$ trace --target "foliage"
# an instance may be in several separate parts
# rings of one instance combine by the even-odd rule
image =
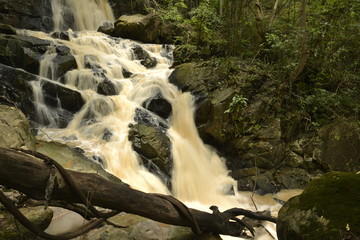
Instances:
[[[360,2],[356,0],[327,0],[301,1],[297,0],[279,1],[275,1],[239,0],[202,0],[190,5],[188,0],[166,0],[167,6],[163,12],[163,18],[167,21],[171,21],[184,30],[176,39],[179,45],[183,44],[180,57],[185,61],[199,60],[212,57],[234,57],[250,63],[257,61],[269,66],[268,75],[275,76],[278,87],[281,91],[276,98],[282,98],[282,104],[279,112],[283,111],[285,118],[305,119],[314,127],[324,124],[336,117],[353,117],[358,118],[360,106],[360,60]],[[245,107],[249,96],[243,97],[241,86],[239,86],[239,95],[235,96],[226,113],[241,114],[236,108],[240,106]],[[236,84],[241,77],[237,71],[229,71],[228,78],[229,84]],[[233,119],[240,119],[240,115]],[[304,25],[302,18],[306,20]]]
[[[231,113],[235,112],[235,109],[239,107],[241,107],[243,108],[247,106],[248,100],[248,99],[244,97],[244,96],[240,94],[236,94],[232,99],[232,101],[229,106],[229,108],[223,113]]]

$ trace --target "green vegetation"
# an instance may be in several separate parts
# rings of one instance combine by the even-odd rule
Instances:
[[[194,61],[223,59],[221,61],[243,62],[250,66],[256,62],[257,67],[266,72],[268,80],[276,82],[274,98],[281,103],[276,110],[283,120],[296,121],[303,127],[309,127],[315,129],[335,118],[345,119],[350,118],[359,119],[360,103],[360,2],[356,0],[317,0],[313,1],[299,0],[274,0],[270,1],[250,0],[205,0],[197,1],[175,0],[166,0],[160,14],[163,19],[177,26],[174,41],[178,45],[177,52],[178,63]],[[242,96],[250,102],[252,96],[248,96],[249,89],[243,90],[244,82],[235,80],[239,78],[239,71],[235,70],[228,73],[228,85],[238,85],[238,96]],[[245,107],[234,100],[227,111],[233,113],[241,113],[234,108]],[[238,60],[225,60],[229,58]]]

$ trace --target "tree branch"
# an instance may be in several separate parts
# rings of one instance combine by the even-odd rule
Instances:
[[[160,197],[154,194],[145,193],[131,188],[126,184],[120,181],[116,182],[110,181],[96,174],[82,173],[70,170],[66,170],[78,187],[81,186],[81,191],[84,196],[91,192],[92,197],[88,200],[92,205],[114,210],[121,211],[138,215],[161,222],[169,224],[189,227],[193,227],[193,223],[191,223],[181,210],[164,197]],[[31,155],[11,149],[0,148],[0,184],[17,190],[24,193],[30,197],[39,200],[45,200],[45,191],[50,173],[50,168],[46,163]],[[221,215],[213,214],[208,213],[189,208],[189,212],[197,223],[200,231],[233,236],[240,236],[245,229],[243,225],[236,221],[231,221]],[[81,199],[65,182],[62,176],[57,171],[57,175],[52,193],[51,200],[62,200],[71,203],[82,203]],[[246,210],[237,209],[241,215]]]

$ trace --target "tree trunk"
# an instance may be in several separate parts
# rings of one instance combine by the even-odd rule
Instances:
[[[301,0],[300,24],[300,29],[302,33],[300,44],[301,50],[299,60],[297,66],[293,75],[291,79],[290,88],[292,87],[292,83],[300,76],[304,69],[308,59],[309,55],[308,42],[309,36],[307,30],[306,20],[307,16],[306,11],[306,0]]]
[[[275,20],[277,14],[279,2],[279,0],[276,0],[274,4],[273,10],[270,18],[269,24],[269,28],[271,28]]]
[[[120,181],[109,181],[96,174],[82,173],[70,170],[66,170],[71,176],[76,185],[81,187],[82,193],[86,196],[91,196],[89,200],[91,204],[105,208],[135,214],[161,222],[174,225],[192,227],[192,224],[177,207],[165,198],[157,196],[156,194],[148,194],[131,188],[126,184]],[[34,199],[41,200],[45,200],[45,191],[51,170],[50,166],[43,161],[31,155],[18,151],[12,149],[0,148],[0,184],[19,191]],[[239,236],[245,227],[237,222],[232,221],[220,214],[212,214],[192,209],[188,209],[198,224],[201,231],[234,236]],[[65,182],[62,176],[57,172],[54,186],[51,197],[52,200],[64,200],[71,203],[81,203],[80,199]],[[226,216],[232,213],[236,213],[236,215],[246,215],[251,212],[241,209],[232,209],[228,211]]]
[[[263,18],[264,20],[263,12],[261,7],[260,0],[254,0],[255,6],[255,8],[254,13],[255,11],[256,25],[257,32],[260,38],[260,41],[263,42],[265,41],[265,32],[263,24]]]

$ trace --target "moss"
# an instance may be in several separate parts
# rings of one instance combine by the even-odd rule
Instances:
[[[356,234],[360,235],[360,175],[355,173],[333,172],[325,175],[321,178],[315,180],[308,186],[300,197],[301,204],[299,207],[304,210],[307,209],[315,208],[319,215],[323,216],[325,218],[330,220],[329,227],[336,229],[344,229],[347,224],[349,225],[352,232]]]
[[[311,182],[300,196],[293,198],[280,210],[277,229],[279,240],[285,240],[289,239],[294,240],[320,239],[333,240],[344,239],[344,236],[360,236],[360,175],[355,173],[331,172],[318,179]]]

